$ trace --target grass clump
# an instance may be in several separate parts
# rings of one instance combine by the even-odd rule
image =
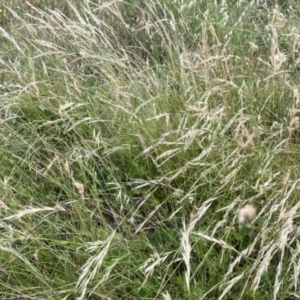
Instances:
[[[257,299],[296,299],[299,289],[299,162],[299,36],[298,15],[300,7],[296,1],[222,1],[220,5],[213,1],[28,1],[7,1],[0,11],[1,72],[0,79],[0,153],[2,160],[0,167],[0,231],[0,287],[1,299]]]

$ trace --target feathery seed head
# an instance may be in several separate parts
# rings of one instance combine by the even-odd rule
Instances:
[[[256,215],[256,208],[252,205],[250,204],[248,204],[239,210],[238,215],[238,220],[239,224],[241,224],[247,221],[250,221],[254,219]]]

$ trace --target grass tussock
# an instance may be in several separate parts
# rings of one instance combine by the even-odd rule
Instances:
[[[162,299],[166,300],[187,299],[297,299],[299,293],[300,255],[299,232],[300,180],[299,152],[300,104],[300,38],[299,19],[300,5],[295,1],[157,1],[94,1],[22,1],[8,1],[0,7],[0,155],[1,159],[0,172],[0,291],[1,299]]]

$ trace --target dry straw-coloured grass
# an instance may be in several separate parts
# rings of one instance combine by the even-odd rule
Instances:
[[[7,2],[0,14],[0,126],[0,178],[1,246],[0,299],[253,299],[291,299],[299,294],[299,173],[299,78],[300,46],[298,20],[299,4],[289,1],[289,6],[279,1],[276,6],[268,1],[165,1],[49,1]]]

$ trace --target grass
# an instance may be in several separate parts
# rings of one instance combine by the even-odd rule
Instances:
[[[299,4],[295,1],[157,1],[91,1],[10,0],[0,7],[0,158],[0,219],[0,299],[93,299],[162,299],[166,300],[235,299],[299,299],[299,207],[300,169],[299,158],[300,53]],[[255,218],[239,225],[239,212],[246,205],[254,205],[257,211]]]

